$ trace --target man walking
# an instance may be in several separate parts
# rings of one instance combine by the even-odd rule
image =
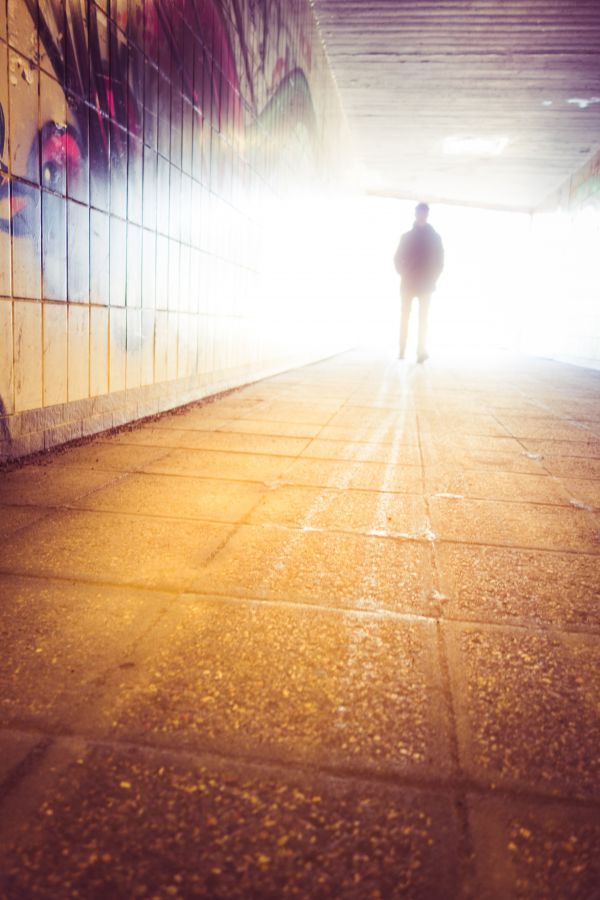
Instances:
[[[417,362],[422,364],[428,357],[426,346],[428,318],[431,296],[435,288],[437,279],[443,269],[444,257],[443,245],[439,234],[428,224],[429,206],[421,201],[415,208],[415,220],[412,230],[403,234],[394,257],[395,268],[401,277],[400,293],[401,297],[401,317],[399,359],[403,359],[405,354],[410,314],[413,299],[417,296],[419,303],[419,320]]]

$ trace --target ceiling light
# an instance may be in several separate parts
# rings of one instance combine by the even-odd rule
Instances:
[[[451,136],[444,139],[443,146],[443,153],[451,155],[488,156],[495,156],[501,154],[509,142],[508,138],[504,136],[480,137],[472,135],[467,135],[463,136]]]

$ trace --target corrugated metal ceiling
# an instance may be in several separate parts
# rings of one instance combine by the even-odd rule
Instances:
[[[366,187],[383,194],[529,210],[540,204],[600,146],[600,0],[510,0],[506,2],[442,0],[312,0],[347,117]]]

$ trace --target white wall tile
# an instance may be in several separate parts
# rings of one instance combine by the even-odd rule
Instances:
[[[155,341],[154,337],[155,321],[155,315],[154,310],[142,310],[141,360],[141,383],[144,385],[152,384],[154,379],[154,363]]]
[[[68,312],[68,397],[70,401],[89,397],[89,306],[69,305]]]
[[[90,396],[99,396],[108,393],[109,385],[109,309],[102,307],[90,307]]]
[[[14,380],[13,357],[13,305],[11,301],[0,299],[0,397],[5,413],[12,413],[14,409]]]
[[[21,301],[14,301],[14,352],[15,410],[20,411],[39,408],[42,404],[42,308],[40,303]]]
[[[126,383],[126,308],[111,307],[109,323],[109,389],[111,393],[125,389]]]
[[[44,407],[66,402],[68,397],[67,385],[68,381],[67,324],[67,307],[63,304],[55,304],[45,303],[43,307],[43,399]]]
[[[126,389],[132,389],[141,386],[141,344],[142,332],[141,309],[128,309],[127,310],[127,354],[126,377]]]
[[[156,311],[156,317],[155,340],[155,382],[160,383],[167,380],[167,374],[168,370],[167,366],[168,348],[168,320],[169,314],[163,311]]]

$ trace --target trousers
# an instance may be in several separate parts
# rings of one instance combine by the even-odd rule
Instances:
[[[419,303],[418,344],[417,352],[419,357],[426,356],[427,352],[426,346],[427,342],[428,320],[431,298],[431,294],[421,294],[417,296]],[[401,299],[400,348],[399,346],[400,355],[403,356],[405,352],[408,335],[408,329],[412,303],[416,296],[409,293],[401,292]]]

